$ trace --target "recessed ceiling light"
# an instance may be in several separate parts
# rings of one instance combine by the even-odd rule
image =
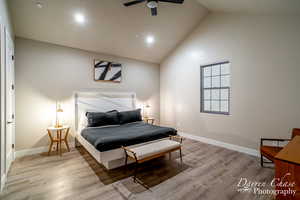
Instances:
[[[36,2],[36,6],[39,8],[42,8],[43,6],[44,5],[40,2]]]
[[[155,38],[151,35],[150,35],[146,37],[146,43],[149,44],[153,44],[155,42]]]
[[[83,24],[85,22],[85,18],[83,14],[79,13],[75,13],[74,16],[75,21],[78,23]]]

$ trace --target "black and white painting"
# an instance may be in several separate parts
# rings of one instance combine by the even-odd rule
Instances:
[[[117,82],[121,82],[122,69],[122,65],[121,64],[112,62],[99,60],[95,60],[94,63],[94,80],[97,81],[108,81]]]

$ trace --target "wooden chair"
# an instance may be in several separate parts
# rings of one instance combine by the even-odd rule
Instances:
[[[292,138],[294,138],[296,136],[300,136],[300,128],[294,128],[292,134]]]
[[[284,147],[279,145],[283,142],[289,141],[292,139],[277,139],[265,138],[261,138],[260,146],[261,160],[261,164],[262,168],[264,165],[262,164],[267,163],[273,163],[276,155],[283,149],[283,148]],[[292,138],[298,135],[300,136],[300,129],[298,128],[294,128],[292,132]],[[277,146],[264,145],[265,140],[266,141],[270,141],[278,143],[277,144]],[[264,161],[263,157],[264,157],[271,161],[269,162]]]

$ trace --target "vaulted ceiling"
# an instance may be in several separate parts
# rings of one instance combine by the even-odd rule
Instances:
[[[185,0],[183,5],[177,4],[173,4],[161,2],[158,8],[158,16],[153,17],[144,3],[129,7],[124,7],[123,4],[127,0],[9,0],[9,4],[11,12],[16,36],[31,39],[62,45],[75,48],[109,54],[158,63],[182,40],[194,29],[207,12],[196,0]],[[73,14],[80,12],[85,16],[86,23],[82,24],[77,24],[74,20]],[[152,35],[156,41],[151,45],[145,43],[145,39],[148,35]],[[36,2],[41,2],[42,8],[37,7]]]
[[[270,15],[279,14],[300,14],[300,0],[185,0],[183,5],[159,2],[158,12],[158,16],[152,17],[149,10],[144,3],[129,7],[124,7],[122,4],[131,0],[8,0],[11,11],[16,36],[31,39],[47,42],[80,49],[125,57],[157,63],[159,63],[196,27],[209,11],[216,12],[228,12],[233,13]],[[85,23],[79,24],[74,21],[74,13],[82,13],[85,17]],[[150,35],[154,37],[155,42],[150,45],[145,42],[146,37]],[[42,8],[37,7],[37,2],[41,2]]]
[[[211,11],[220,12],[234,13],[247,14],[272,15],[300,15],[300,0],[196,0],[203,5]]]

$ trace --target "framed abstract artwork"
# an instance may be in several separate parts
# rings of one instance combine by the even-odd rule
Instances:
[[[108,61],[99,60],[95,59],[94,62],[94,80],[97,81],[106,81],[117,82],[121,82],[122,74],[122,64]]]

